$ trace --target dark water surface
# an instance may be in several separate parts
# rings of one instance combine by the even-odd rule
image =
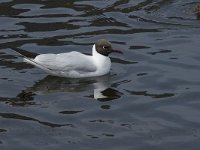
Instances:
[[[0,150],[50,150],[79,149],[140,150],[198,150],[200,146],[200,42],[200,21],[194,9],[200,0],[99,0],[93,1],[73,0],[0,0]],[[49,76],[41,70],[24,63],[19,55],[12,51],[11,47],[17,47],[37,53],[57,53],[75,50],[85,53],[90,54],[93,43],[100,38],[105,38],[111,41],[114,46],[124,51],[124,55],[112,55],[112,69],[110,74],[102,77],[82,79],[68,79]]]

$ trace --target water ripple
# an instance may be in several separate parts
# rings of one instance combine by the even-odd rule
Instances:
[[[199,15],[195,9],[200,2],[196,0],[121,0],[100,1],[96,0],[91,1],[87,0],[59,0],[55,1],[43,0],[0,0],[0,7],[0,123],[0,149],[42,149],[46,150],[73,149],[150,149],[196,149],[200,146],[199,142],[200,132],[199,107],[200,85],[199,78],[200,74],[199,47],[200,34],[199,29]],[[81,79],[69,79],[49,76],[40,70],[23,62],[22,58],[11,49],[15,47],[38,53],[56,53],[67,52],[76,50],[87,54],[91,54],[92,45],[96,40],[106,38],[112,42],[113,46],[123,51],[123,55],[111,55],[112,67],[110,74],[100,77]]]

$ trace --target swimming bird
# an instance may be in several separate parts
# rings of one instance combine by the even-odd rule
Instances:
[[[108,40],[102,39],[100,39],[93,45],[92,50],[92,55],[86,55],[82,53],[75,51],[64,53],[55,54],[51,53],[47,54],[39,54],[30,52],[17,48],[11,48],[14,50],[18,53],[24,57],[24,61],[37,67],[54,76],[73,78],[93,77],[97,76],[101,76],[109,73],[111,66],[111,61],[109,57],[109,54],[113,52],[119,53],[123,53],[119,50],[115,49],[113,49],[111,44]]]

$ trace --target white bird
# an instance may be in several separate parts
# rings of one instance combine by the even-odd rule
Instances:
[[[105,39],[101,39],[96,42],[93,46],[92,51],[92,55],[86,55],[76,51],[68,52],[69,53],[49,54],[38,54],[30,52],[16,48],[11,48],[14,50],[18,53],[24,57],[24,61],[37,67],[54,76],[73,78],[79,78],[88,77],[101,76],[109,73],[111,66],[111,61],[108,55],[113,52],[122,53],[121,51],[112,48],[111,43]]]

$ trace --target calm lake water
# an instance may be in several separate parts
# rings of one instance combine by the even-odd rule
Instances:
[[[92,1],[78,0],[0,0],[0,150],[7,150],[73,150],[100,150],[104,149],[113,150],[198,150],[200,146],[200,37],[200,19],[195,12],[195,7],[200,0],[96,0]],[[91,55],[91,49],[94,42],[102,38],[110,40],[115,48],[123,49],[124,55],[112,54],[112,69],[110,74],[101,77],[81,79],[71,79],[49,76],[41,70],[25,63],[19,55],[10,48],[15,47],[38,53],[57,53],[75,50]]]

